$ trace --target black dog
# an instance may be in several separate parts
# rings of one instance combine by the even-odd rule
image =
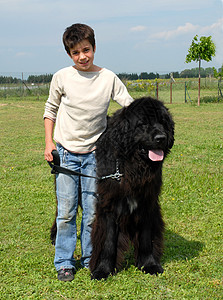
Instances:
[[[98,140],[96,152],[97,166],[97,176],[100,177],[115,174],[119,180],[110,178],[99,180],[97,188],[98,198],[96,209],[95,219],[92,225],[92,241],[93,249],[90,264],[90,268],[93,279],[107,278],[109,274],[113,274],[120,264],[121,260],[131,241],[135,250],[135,263],[137,267],[146,273],[155,274],[163,272],[160,261],[163,249],[163,236],[164,224],[158,199],[162,183],[162,167],[164,159],[170,151],[174,142],[174,123],[170,114],[162,102],[149,97],[135,100],[130,106],[119,110],[108,121],[108,127]]]

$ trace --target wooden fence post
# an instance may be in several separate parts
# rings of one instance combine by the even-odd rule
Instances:
[[[158,81],[156,84],[156,97],[158,101]]]

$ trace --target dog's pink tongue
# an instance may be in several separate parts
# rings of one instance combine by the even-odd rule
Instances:
[[[149,156],[150,160],[155,161],[162,161],[164,157],[164,152],[161,150],[149,150]]]

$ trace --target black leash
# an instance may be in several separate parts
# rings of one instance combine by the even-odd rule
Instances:
[[[47,161],[51,168],[51,174],[57,174],[62,173],[68,175],[76,175],[84,177],[93,178],[99,180],[101,180],[111,178],[116,180],[119,181],[120,179],[120,178],[124,175],[119,172],[118,164],[118,160],[116,160],[116,173],[114,174],[109,175],[100,177],[97,177],[83,174],[79,172],[65,168],[60,166],[60,159],[59,154],[56,149],[52,151],[53,158],[53,162],[51,162]]]

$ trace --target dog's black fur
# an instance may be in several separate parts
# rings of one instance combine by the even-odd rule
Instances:
[[[120,264],[123,254],[127,249],[131,240],[135,250],[135,263],[137,267],[146,273],[155,274],[164,272],[160,262],[163,249],[163,236],[164,224],[158,199],[162,183],[162,172],[163,160],[154,161],[154,157],[150,159],[148,154],[150,150],[162,150],[164,154],[164,159],[170,151],[174,142],[174,123],[170,114],[161,101],[148,97],[135,100],[131,105],[116,112],[108,121],[107,129],[101,136],[96,144],[97,176],[99,177],[116,173],[116,164],[123,175],[120,181],[109,179],[99,180],[97,188],[98,199],[95,217],[92,227],[92,241],[93,249],[90,264],[91,275],[93,279],[107,278],[109,274],[113,274]]]

